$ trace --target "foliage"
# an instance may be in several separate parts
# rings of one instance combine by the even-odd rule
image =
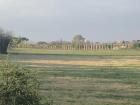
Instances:
[[[140,40],[135,40],[137,41],[133,41],[133,48],[140,48]]]
[[[21,66],[16,65],[8,62],[9,61],[4,61],[0,67],[0,80],[1,78],[0,85],[0,105],[39,105],[40,100],[38,92],[39,87],[39,83],[35,77],[36,76],[31,75],[31,73],[25,68]]]
[[[77,49],[78,47],[79,49],[79,46],[83,44],[85,42],[85,38],[81,35],[75,35],[73,38],[72,43],[73,47]]]
[[[10,46],[8,47],[13,48],[19,47],[17,46],[21,44],[22,45],[23,45],[25,41],[26,42],[30,40],[29,39],[25,37],[12,37],[10,44]]]
[[[7,54],[7,49],[11,39],[12,33],[10,32],[5,32],[4,30],[0,29],[0,53],[3,54]]]
[[[47,42],[41,41],[37,42],[38,45],[47,45]]]

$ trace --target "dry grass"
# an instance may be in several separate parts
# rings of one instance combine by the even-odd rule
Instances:
[[[33,60],[25,61],[21,61],[19,62],[25,63],[40,64],[55,65],[76,65],[91,66],[129,66],[127,65],[132,66],[140,66],[140,60],[134,59],[115,59],[111,60],[94,60],[90,61],[86,60],[87,61],[83,60],[85,61],[78,61],[70,60],[72,61],[58,60]]]

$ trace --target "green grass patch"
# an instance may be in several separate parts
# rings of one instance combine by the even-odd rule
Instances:
[[[48,95],[52,99],[53,99],[55,105],[139,105],[140,103],[140,70],[139,68],[135,69],[129,68],[116,68],[110,67],[112,68],[106,67],[102,68],[90,67],[80,68],[72,66],[65,66],[61,67],[35,68],[33,69],[38,72],[38,77],[42,84],[40,89],[42,96],[47,96],[45,97],[44,98],[44,103],[47,98]]]
[[[132,49],[116,50],[110,50],[104,51],[106,50],[94,51],[87,51],[71,50],[54,50],[42,49],[26,48],[16,48],[14,49],[9,49],[9,51],[7,52],[11,53],[15,53],[30,54],[49,54],[64,55],[87,55],[102,56],[140,56],[140,50],[138,49]]]
[[[92,66],[64,65],[34,64],[33,63],[27,64],[23,63],[24,66],[25,64],[28,68],[30,67],[33,71],[37,73],[37,76],[40,82],[41,82],[40,93],[43,98],[42,103],[46,105],[48,100],[53,100],[54,105],[140,105],[140,66],[126,65],[126,67],[110,66]],[[90,51],[86,52],[80,51],[60,51],[36,49],[15,49],[13,50],[9,50],[10,54],[9,56],[12,61],[29,60],[33,60],[31,59],[38,60],[42,59],[55,60],[66,60],[64,61],[71,60],[93,60],[112,59],[119,59],[126,58],[139,59],[140,54],[139,50],[130,50],[112,51],[108,51],[111,52],[105,51]],[[1,58],[2,58],[6,57],[2,55]],[[34,65],[35,66],[30,66],[30,65]]]

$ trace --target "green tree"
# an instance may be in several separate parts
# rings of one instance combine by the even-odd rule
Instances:
[[[40,103],[40,99],[38,90],[39,88],[39,83],[35,76],[31,74],[31,72],[27,69],[21,66],[20,66],[7,62],[8,61],[4,62],[6,61],[2,62],[2,65],[0,65],[0,105],[39,105]]]
[[[7,49],[9,44],[11,40],[12,33],[10,32],[5,32],[4,30],[0,29],[0,53],[3,54],[7,54]]]
[[[81,35],[75,35],[73,38],[72,43],[73,47],[77,49],[78,48],[85,43],[85,38]]]
[[[132,42],[133,44],[133,48],[140,48],[140,40],[137,40]]]
[[[12,37],[10,44],[10,46],[8,47],[13,48],[20,46],[18,45],[22,45],[26,42],[30,40],[29,39],[25,37]]]

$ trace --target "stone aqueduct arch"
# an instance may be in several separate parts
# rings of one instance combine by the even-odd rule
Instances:
[[[103,50],[116,50],[120,48],[131,48],[131,44],[130,43],[122,45],[120,45],[112,43],[107,43],[109,44],[105,43],[100,44],[102,43],[92,43],[90,44],[83,44],[79,45],[77,49],[72,46],[72,44],[65,44],[57,46],[55,45],[51,45],[44,48],[48,49],[52,49],[67,50],[81,50],[88,51],[91,50],[89,51]]]

